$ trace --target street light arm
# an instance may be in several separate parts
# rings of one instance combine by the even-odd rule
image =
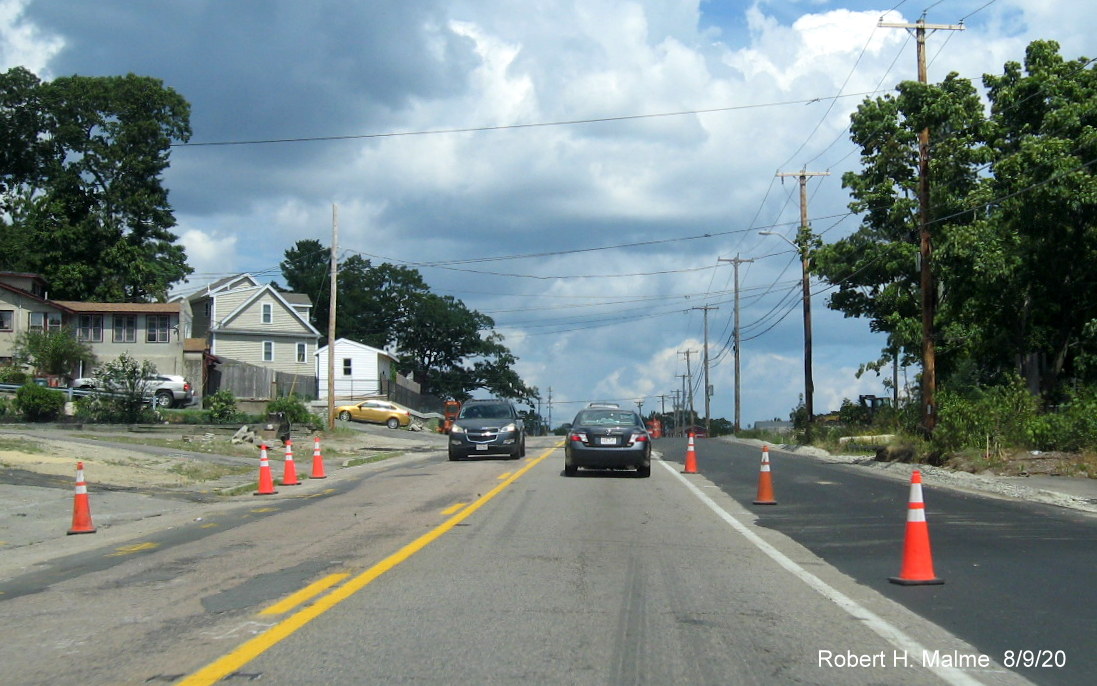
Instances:
[[[789,244],[797,250],[800,251],[802,248],[782,234],[774,231],[767,231],[759,231],[759,235],[776,236],[780,238]]]

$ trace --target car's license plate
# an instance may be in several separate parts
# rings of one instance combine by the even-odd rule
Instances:
[[[481,451],[487,451],[489,446],[481,444],[477,444],[479,445],[476,445],[476,450]]]
[[[617,440],[613,437],[600,437],[600,445],[617,445]]]

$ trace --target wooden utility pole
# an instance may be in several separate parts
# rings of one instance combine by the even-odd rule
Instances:
[[[686,408],[686,381],[689,375],[683,374],[677,376],[682,379],[682,388],[680,392],[679,403],[680,411],[678,428],[680,435],[684,436],[686,434],[683,430],[687,422],[686,417],[687,413]]]
[[[814,390],[812,364],[813,357],[811,311],[810,270],[810,246],[812,237],[808,220],[807,197],[806,187],[808,176],[828,176],[830,172],[809,172],[802,170],[794,173],[777,173],[778,177],[798,177],[800,186],[800,213],[801,221],[798,239],[794,245],[799,250],[802,264],[802,292],[803,304],[805,404],[806,420],[805,434],[808,441],[811,439],[814,422],[814,411],[813,402]]]
[[[327,336],[328,358],[327,372],[328,426],[329,430],[333,430],[335,419],[334,413],[335,401],[334,395],[335,383],[334,377],[335,359],[336,305],[337,283],[337,263],[338,223],[337,206],[333,203],[332,210],[332,240],[330,260],[330,279],[329,316]]]
[[[734,302],[733,345],[734,369],[734,411],[733,430],[738,433],[741,429],[741,394],[740,371],[740,318],[739,295],[739,264],[753,262],[753,259],[740,259],[738,255],[733,259],[718,258],[718,262],[728,262],[733,264],[734,270]]]
[[[711,420],[710,399],[711,395],[709,377],[709,371],[708,336],[709,332],[708,319],[708,314],[709,310],[720,309],[714,305],[690,308],[694,310],[702,310],[704,314],[704,348],[703,352],[705,399],[705,425],[706,433],[711,434]]]
[[[923,429],[931,434],[936,424],[935,391],[936,387],[935,356],[935,333],[936,287],[931,265],[932,245],[929,216],[930,200],[929,130],[927,126],[919,133],[919,168],[920,284],[922,303],[922,350],[923,356],[922,393],[922,407]],[[925,49],[926,31],[949,30],[965,30],[963,25],[926,24],[924,15],[915,24],[879,22],[878,27],[912,29],[916,35],[918,80],[923,84],[928,83],[927,67]]]
[[[692,427],[696,422],[696,413],[694,407],[694,397],[692,385],[691,358],[691,354],[698,351],[687,350],[685,351],[678,351],[680,355],[684,354],[687,362],[688,389],[689,411],[689,423]]]

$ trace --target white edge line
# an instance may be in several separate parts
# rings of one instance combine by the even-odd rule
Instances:
[[[661,464],[703,503],[719,517],[779,565],[826,598],[833,602],[855,619],[860,621],[897,649],[920,656],[926,652],[923,646],[899,629],[803,568],[763,539],[720,506],[667,462],[660,460]],[[984,684],[959,669],[935,665],[929,666],[922,664],[923,668],[929,670],[948,683],[957,686],[982,686]]]

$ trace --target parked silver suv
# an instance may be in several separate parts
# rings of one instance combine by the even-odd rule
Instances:
[[[158,374],[145,380],[144,393],[156,407],[162,408],[185,407],[194,402],[193,387],[183,376],[163,374]],[[97,379],[93,377],[81,377],[73,381],[73,388],[84,390],[102,390],[111,391],[111,388],[99,389]]]

